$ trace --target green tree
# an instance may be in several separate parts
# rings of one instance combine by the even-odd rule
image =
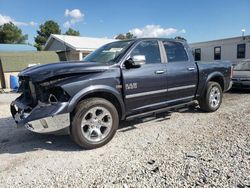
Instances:
[[[46,21],[43,25],[42,23],[39,27],[39,30],[37,32],[37,36],[35,38],[35,46],[37,49],[38,50],[42,50],[42,46],[45,45],[46,42],[51,34],[61,34],[61,31],[59,26],[56,22],[52,20],[50,20]]]
[[[124,40],[136,38],[132,33],[129,32],[125,34],[118,34],[115,38],[115,39]]]
[[[69,28],[65,33],[65,35],[78,36],[80,36],[80,32],[75,30],[71,28]]]
[[[127,34],[126,32],[126,39],[131,39],[136,38],[132,33],[128,32]]]
[[[184,37],[178,36],[177,35],[174,39],[180,40],[187,41]]]
[[[28,38],[28,35],[24,35],[22,34],[22,30],[20,29],[11,22],[10,23],[6,23],[0,26],[0,43],[13,44],[24,44]]]
[[[124,34],[119,34],[114,38],[120,40],[125,40],[126,38]]]

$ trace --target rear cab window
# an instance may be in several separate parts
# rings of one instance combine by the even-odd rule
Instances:
[[[182,43],[178,42],[170,41],[163,41],[163,43],[166,53],[168,62],[184,62],[188,61],[188,56],[184,47]]]

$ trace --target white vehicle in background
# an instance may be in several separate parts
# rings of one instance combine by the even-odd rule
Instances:
[[[247,59],[242,61],[234,67],[232,80],[233,82],[233,88],[243,88],[250,89],[250,59]]]

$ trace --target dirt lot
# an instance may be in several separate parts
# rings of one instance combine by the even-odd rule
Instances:
[[[186,186],[217,187],[250,187],[250,92],[242,92],[225,93],[223,104],[216,113],[203,113],[194,108],[180,112],[176,112],[153,119],[144,119],[144,122],[134,121],[123,124],[114,138],[109,144],[101,148],[87,151],[81,149],[72,142],[68,136],[54,136],[34,134],[22,128],[16,128],[9,112],[9,103],[16,95],[0,94],[0,187],[153,187],[182,187]]]

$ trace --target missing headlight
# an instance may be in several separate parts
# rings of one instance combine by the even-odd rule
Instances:
[[[58,101],[55,95],[51,94],[50,93],[48,100],[49,103],[54,104],[58,103]]]
[[[48,102],[52,104],[54,103],[61,102],[67,102],[69,99],[70,98],[68,94],[60,87],[53,87],[55,88],[50,88],[48,91],[49,94],[48,98]]]
[[[67,102],[70,98],[70,97],[61,87],[57,86],[48,88],[39,86],[36,87],[37,100],[43,103],[46,103],[55,104],[59,102]]]

